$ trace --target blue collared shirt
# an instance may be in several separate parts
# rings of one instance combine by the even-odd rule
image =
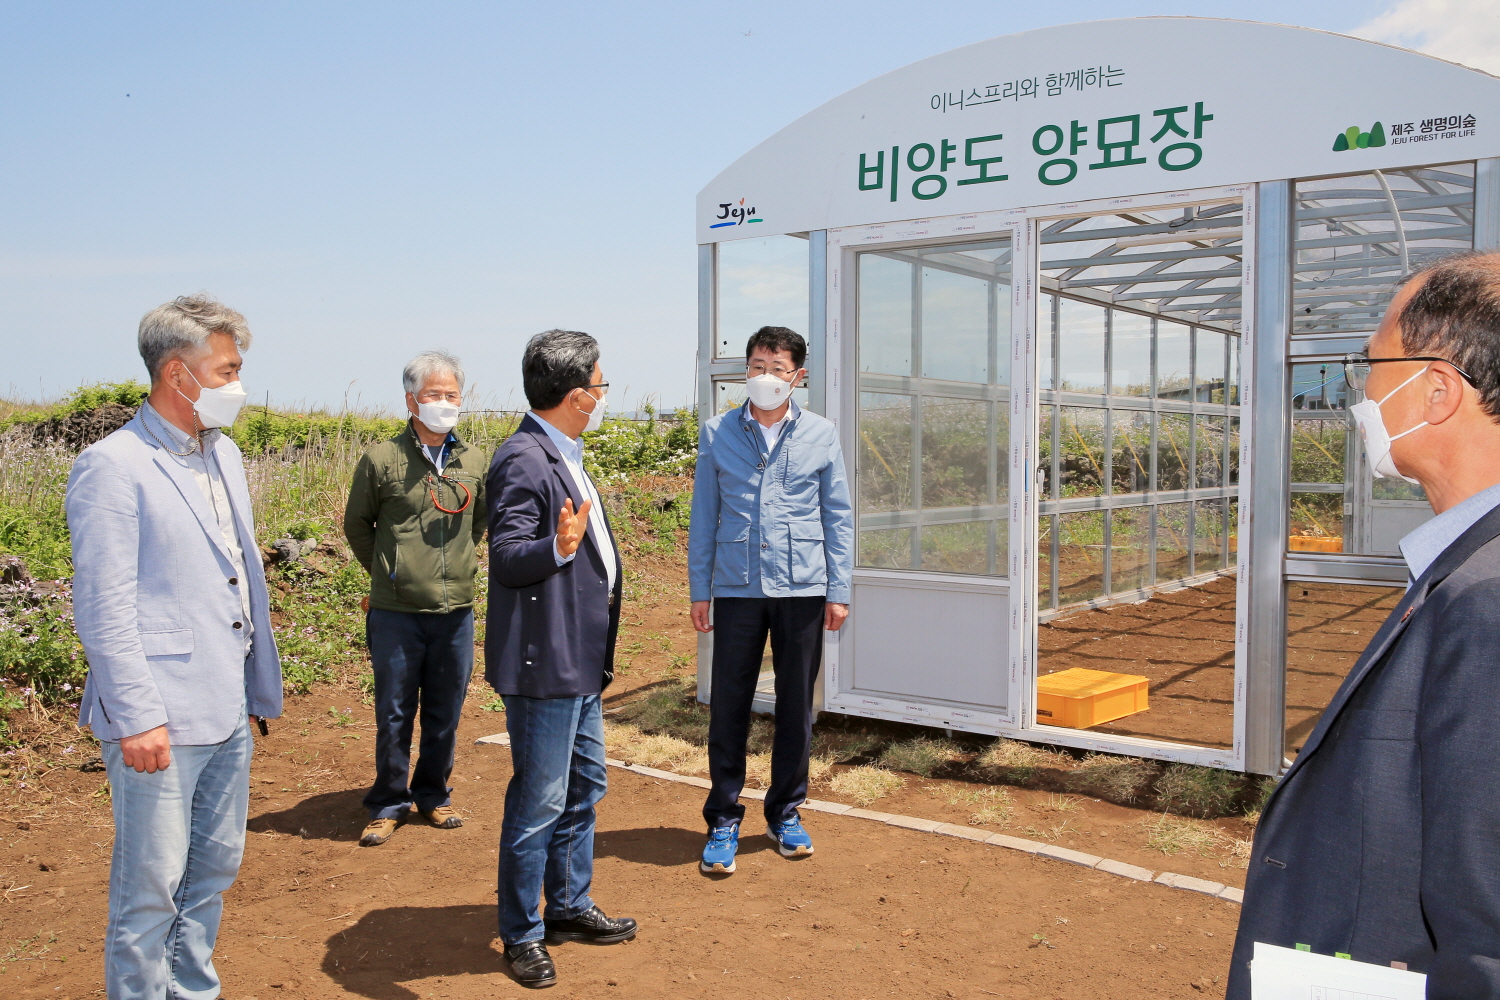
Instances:
[[[1420,578],[1437,558],[1472,525],[1500,504],[1500,485],[1495,485],[1472,496],[1418,527],[1400,540],[1399,546],[1408,566],[1412,583]]]
[[[532,410],[531,415],[558,449],[564,464],[580,497],[591,502],[589,526],[606,567],[608,585],[613,588],[618,570],[618,561],[606,523],[603,503],[583,464],[583,444],[581,440],[570,438]],[[565,557],[558,552],[554,541],[554,556],[559,567],[569,562],[576,556],[576,551]]]

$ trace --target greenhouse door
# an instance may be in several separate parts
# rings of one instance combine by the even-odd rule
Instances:
[[[834,710],[954,728],[995,732],[1009,725],[1011,594],[1008,582],[1012,295],[1010,238],[1006,237],[940,245],[892,244],[841,253],[829,281],[854,336],[839,339],[839,367],[853,376],[834,381],[848,387],[837,395],[851,471],[857,524],[853,616],[827,674],[826,703]]]

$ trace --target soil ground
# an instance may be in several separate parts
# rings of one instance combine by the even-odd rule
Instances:
[[[1057,619],[1039,629],[1039,662],[1043,674],[1079,666],[1148,677],[1150,709],[1095,728],[1100,731],[1215,747],[1231,747],[1233,735],[1234,649],[1236,578],[1224,576],[1206,585],[1159,595],[1145,601],[1083,612]],[[1292,583],[1288,585],[1287,750],[1299,750],[1354,662],[1402,595],[1397,588]]]

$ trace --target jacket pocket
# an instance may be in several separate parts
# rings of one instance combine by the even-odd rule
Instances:
[[[791,577],[792,584],[810,585],[826,583],[827,573],[824,549],[824,532],[821,521],[792,521],[788,523],[789,534]]]
[[[147,657],[160,656],[178,656],[192,654],[194,647],[194,633],[190,628],[164,631],[143,631],[138,633],[143,652]]]
[[[715,585],[732,586],[743,586],[748,584],[748,566],[750,546],[750,527],[748,523],[733,523],[719,525],[716,540],[716,548],[713,581]]]

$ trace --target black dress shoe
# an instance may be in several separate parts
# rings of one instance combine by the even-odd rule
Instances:
[[[516,980],[525,987],[533,989],[551,987],[557,983],[557,975],[555,966],[543,942],[533,941],[514,946],[507,946],[504,952]]]
[[[630,918],[609,918],[596,905],[587,911],[571,919],[558,921],[545,921],[546,941],[552,945],[572,941],[601,945],[619,943],[633,938],[637,930],[637,922]]]

